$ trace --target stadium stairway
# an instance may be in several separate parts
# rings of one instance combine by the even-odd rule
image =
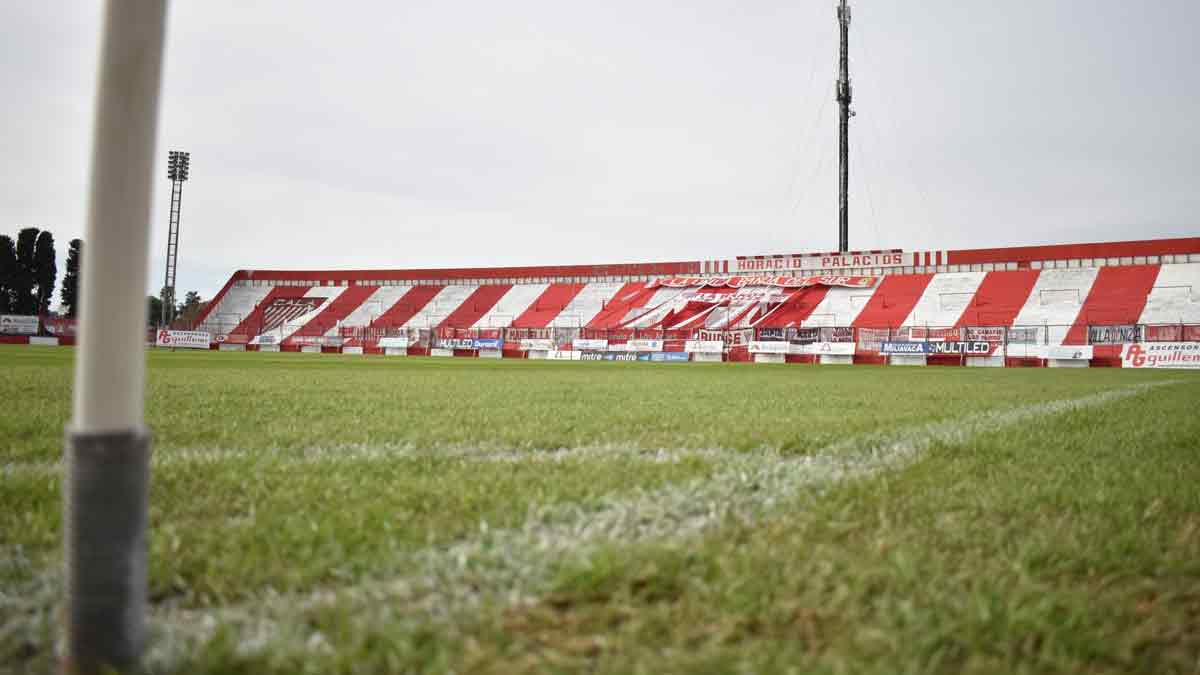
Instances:
[[[575,283],[553,283],[546,285],[541,285],[542,292],[516,316],[513,322],[513,327],[526,328],[545,328],[557,317],[564,312],[565,307],[583,290],[584,285]]]

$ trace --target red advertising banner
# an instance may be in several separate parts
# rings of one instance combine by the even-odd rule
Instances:
[[[820,285],[856,288],[872,288],[876,283],[878,278],[874,276],[809,276],[805,277],[789,276],[733,276],[729,277],[678,277],[657,279],[652,283],[652,287],[684,288],[689,287],[723,287],[740,288],[750,286],[771,286],[789,288],[800,288]]]

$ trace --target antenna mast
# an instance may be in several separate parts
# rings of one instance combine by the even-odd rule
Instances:
[[[849,121],[854,114],[850,109],[852,90],[849,75],[848,50],[849,27],[851,20],[851,11],[846,0],[840,0],[837,12],[840,29],[840,44],[839,77],[837,85],[837,98],[840,108],[839,147],[839,252],[849,251],[848,236]]]

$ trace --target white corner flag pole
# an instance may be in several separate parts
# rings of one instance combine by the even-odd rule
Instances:
[[[147,515],[150,439],[144,423],[146,300],[152,183],[167,0],[106,0],[94,125],[85,256],[82,266],[81,318],[75,371],[73,419],[66,433],[66,462],[64,534],[67,603],[64,672],[85,674],[137,668],[146,642]]]

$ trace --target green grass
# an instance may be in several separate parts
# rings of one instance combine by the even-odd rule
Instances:
[[[1192,672],[1200,667],[1200,377],[1187,372],[531,362],[213,353],[149,353],[147,421],[155,435],[150,580],[158,647],[178,639],[187,653],[171,667],[194,672]],[[49,668],[60,551],[60,446],[69,411],[72,349],[0,348],[0,394],[6,402],[0,463],[0,668]],[[712,484],[768,467],[805,471],[801,456],[827,457],[829,447],[922,433],[923,425],[1114,391],[1131,395],[952,440],[940,439],[910,462],[823,483],[789,496],[762,495],[755,508],[720,514],[694,533],[628,537],[643,516],[609,519],[612,513],[672,504],[671,494],[712,495]],[[559,539],[552,556],[526,551],[537,535]],[[197,636],[190,626],[196,616],[211,616],[217,632]],[[261,647],[247,637],[254,622],[267,622]],[[597,534],[587,527],[612,521],[619,528]],[[1168,383],[1134,393],[1129,386]]]

